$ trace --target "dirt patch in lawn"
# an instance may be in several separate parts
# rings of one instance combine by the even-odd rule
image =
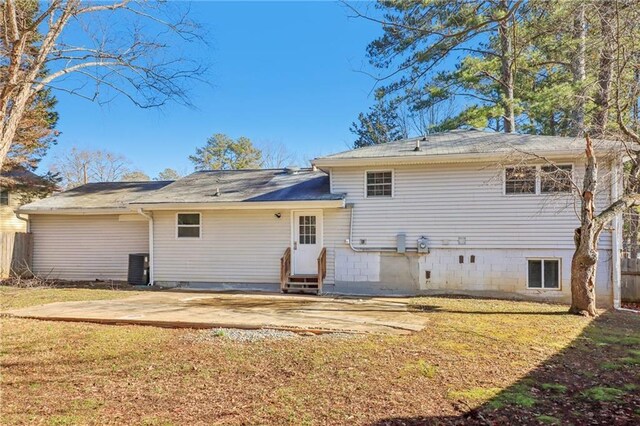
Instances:
[[[430,325],[420,332],[398,336],[371,335],[354,338],[304,337],[239,341],[226,338],[193,338],[208,331],[176,330],[137,326],[110,326],[3,318],[0,360],[2,401],[0,412],[3,424],[315,424],[319,425],[346,424],[556,424],[631,424],[640,422],[638,382],[640,377],[640,316],[629,313],[609,312],[594,320],[568,315],[564,306],[535,303],[467,299],[415,298]]]

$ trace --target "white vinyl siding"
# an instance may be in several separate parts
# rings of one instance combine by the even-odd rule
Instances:
[[[201,223],[202,231],[200,239],[176,238],[176,212],[154,211],[154,280],[160,282],[244,283],[280,283],[280,260],[286,248],[290,246],[291,224],[290,211],[281,210],[217,210],[219,211],[201,211]],[[277,218],[275,213],[281,213],[281,217]]]
[[[119,215],[109,215],[31,215],[31,229],[34,239],[33,268],[35,273],[42,276],[67,280],[92,280],[97,279],[126,281],[128,266],[128,254],[133,253],[148,253],[148,221],[119,221]]]
[[[27,232],[27,222],[18,218],[15,211],[21,203],[21,198],[19,194],[11,193],[6,190],[3,190],[8,204],[4,205],[0,204],[0,232]],[[27,215],[20,215],[26,219]]]
[[[466,244],[459,247],[488,248],[519,248],[574,249],[573,232],[578,223],[575,200],[571,194],[544,194],[533,196],[504,196],[504,168],[495,164],[464,164],[394,166],[394,199],[365,198],[362,180],[366,167],[333,168],[333,189],[335,193],[347,193],[347,203],[354,203],[353,241],[366,240],[369,247],[395,247],[397,233],[406,233],[407,247],[414,247],[419,236],[427,236],[432,247],[457,247],[460,236],[466,239]],[[596,206],[600,209],[606,205],[610,184],[607,179],[606,167],[603,163],[602,181],[599,186],[602,192],[596,195]],[[600,249],[611,248],[610,232],[602,232]],[[575,176],[582,176],[584,168],[575,166]],[[348,238],[348,231],[342,238]]]

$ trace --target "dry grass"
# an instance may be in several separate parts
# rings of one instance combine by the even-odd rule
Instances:
[[[579,424],[591,406],[596,413],[613,411],[630,419],[640,413],[636,387],[640,385],[640,316],[610,312],[593,321],[564,314],[566,307],[533,303],[467,299],[415,298],[417,314],[429,316],[430,326],[422,332],[400,337],[373,336],[351,339],[314,338],[240,343],[221,338],[209,342],[191,338],[202,331],[174,330],[135,326],[108,326],[2,318],[1,364],[2,368],[1,424],[320,424],[385,424],[466,423],[518,418],[522,423],[572,421]],[[55,289],[29,290],[0,288],[3,307],[21,307],[45,302],[126,297],[133,293],[108,290]]]

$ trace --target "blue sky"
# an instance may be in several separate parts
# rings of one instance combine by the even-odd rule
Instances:
[[[39,168],[45,171],[58,153],[73,146],[83,149],[104,149],[125,155],[132,161],[132,166],[154,176],[166,167],[171,167],[183,173],[192,171],[192,166],[187,157],[213,133],[225,133],[233,137],[246,136],[258,143],[283,144],[301,160],[347,149],[354,139],[348,128],[359,112],[366,110],[374,101],[372,91],[375,81],[358,70],[369,69],[365,55],[367,44],[382,32],[378,24],[349,17],[349,12],[341,3],[327,2],[228,2],[195,2],[192,7],[192,17],[202,24],[206,30],[208,46],[200,45],[188,51],[210,65],[210,85],[200,84],[193,87],[195,110],[173,104],[161,110],[141,110],[122,97],[103,106],[63,93],[58,94],[59,129],[62,133],[58,145],[51,150]]]

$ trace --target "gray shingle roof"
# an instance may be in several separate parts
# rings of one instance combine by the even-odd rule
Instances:
[[[262,169],[258,170],[218,170],[197,172],[183,178],[157,191],[136,199],[135,204],[186,203],[258,202],[271,201],[307,201],[340,200],[344,198],[344,194],[329,194],[329,176],[323,172],[310,169],[302,169],[296,173],[292,174],[282,169]]]
[[[59,211],[81,209],[127,209],[129,203],[145,195],[169,185],[173,181],[147,181],[145,182],[119,182],[89,183],[22,206],[20,210],[25,212],[50,211],[54,210]]]
[[[536,153],[558,151],[574,151],[578,154],[584,152],[585,142],[583,138],[532,135],[511,133],[511,134],[468,129],[427,135],[425,141],[420,137],[413,138],[346,151],[318,158],[318,160],[379,158],[384,157],[420,157],[444,155],[485,154],[493,154],[503,155],[517,150]],[[594,141],[594,148],[599,149],[609,149],[616,146],[615,142],[607,141]],[[415,152],[416,140],[420,140],[420,150]]]

